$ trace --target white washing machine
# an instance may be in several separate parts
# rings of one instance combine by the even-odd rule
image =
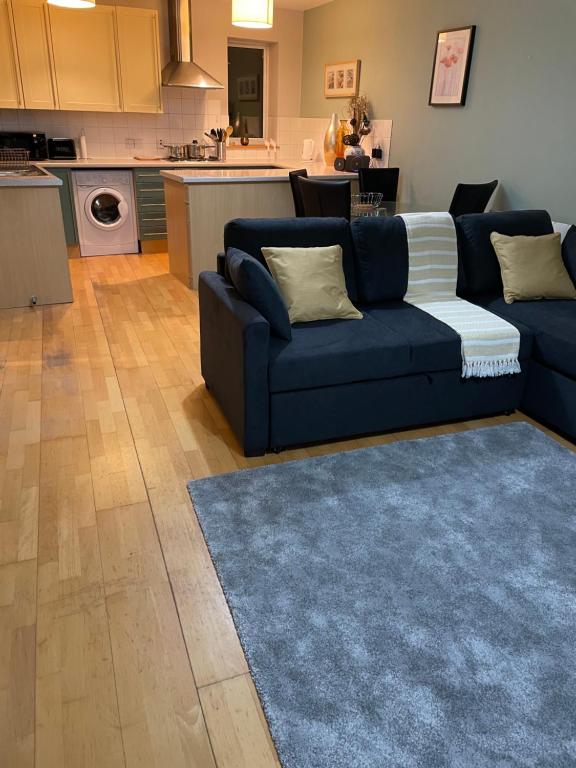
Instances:
[[[81,256],[107,255],[138,252],[138,243],[132,172],[123,170],[97,170],[93,171],[74,171],[72,176],[80,250]]]

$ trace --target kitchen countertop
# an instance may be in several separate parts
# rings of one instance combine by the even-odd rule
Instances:
[[[17,188],[26,187],[56,187],[62,185],[62,180],[45,170],[41,176],[0,176],[0,187],[13,187]],[[33,165],[41,166],[40,163],[34,163]]]
[[[298,160],[290,163],[286,161],[274,163],[258,162],[246,163],[247,169],[229,168],[198,168],[161,170],[161,174],[165,179],[184,184],[217,183],[287,182],[289,171],[298,168],[306,168],[309,178],[320,178],[357,179],[357,173],[338,172],[332,167],[320,162],[310,162]],[[259,166],[274,165],[278,168],[255,167]],[[240,164],[232,161],[227,165],[236,166]]]
[[[224,168],[228,166],[285,165],[285,161],[277,162],[271,159],[247,160],[238,160],[231,158],[224,162],[214,161],[171,161],[167,159],[155,160],[138,160],[134,158],[94,158],[85,160],[50,160],[40,161],[36,164],[42,167],[48,168],[52,167],[57,168],[84,169],[96,168],[100,169],[105,168],[121,168],[128,169],[141,167],[160,168]],[[303,167],[299,165],[290,167]]]

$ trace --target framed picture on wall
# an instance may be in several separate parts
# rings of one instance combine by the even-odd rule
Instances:
[[[438,31],[429,99],[429,105],[440,106],[464,106],[466,98],[476,26],[472,25],[467,27]]]
[[[237,78],[237,97],[239,101],[257,101],[259,98],[259,87],[258,76],[245,76]]]
[[[358,94],[360,67],[360,60],[351,60],[351,61],[325,65],[324,84],[324,94],[326,98],[339,98],[356,96]]]

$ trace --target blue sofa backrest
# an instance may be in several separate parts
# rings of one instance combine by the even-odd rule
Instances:
[[[362,302],[369,304],[384,301],[402,300],[406,292],[408,280],[408,253],[406,229],[403,219],[397,217],[361,217],[354,220],[351,225],[352,238],[356,255],[356,272],[359,296]]]
[[[340,244],[343,250],[343,264],[350,300],[368,304],[380,302],[402,300],[406,292],[408,279],[408,254],[405,224],[400,217],[362,217],[354,220],[351,225],[344,219],[326,218],[234,219],[226,225],[224,233],[224,248],[234,247],[249,253],[265,265],[260,248],[269,246],[306,247]],[[458,239],[459,258],[457,291],[459,296],[502,295],[503,289],[499,264],[490,240],[490,234],[495,231],[510,236],[522,235],[537,236],[552,233],[553,227],[549,214],[542,210],[530,210],[464,215],[455,220]]]
[[[510,236],[524,235],[529,236],[537,236],[553,233],[553,226],[550,216],[545,210],[527,210],[464,215],[456,218],[456,225],[458,240],[459,259],[463,268],[465,284],[462,294],[472,296],[484,294],[495,295],[502,295],[503,287],[499,263],[490,240],[490,233],[495,232]]]
[[[226,224],[224,232],[224,248],[235,247],[253,256],[266,266],[261,251],[261,247],[312,247],[334,245],[341,245],[343,253],[343,266],[348,294],[353,302],[358,299],[354,251],[349,224],[346,219],[332,218],[266,218],[262,219],[235,219]]]
[[[511,236],[522,235],[538,236],[551,233],[554,229],[549,215],[545,210],[486,213],[461,216],[455,220],[459,255],[457,293],[461,296],[471,296],[484,294],[502,295],[503,289],[499,264],[490,240],[490,234],[495,231]],[[356,254],[357,282],[360,299],[366,303],[396,300],[401,300],[405,295],[408,279],[408,250],[405,224],[400,217],[368,217],[355,219],[350,226]]]

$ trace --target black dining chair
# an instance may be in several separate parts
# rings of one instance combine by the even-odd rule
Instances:
[[[449,211],[454,218],[464,214],[481,213],[485,211],[489,201],[498,185],[498,179],[488,183],[474,184],[467,184],[459,183],[455,190]]]
[[[326,181],[312,180],[301,176],[298,180],[302,197],[304,213],[305,217],[341,217],[350,220],[351,196],[351,181]]]
[[[399,168],[361,168],[358,170],[359,190],[362,193],[382,193],[383,197],[383,201],[396,201],[399,179]]]
[[[299,182],[299,178],[308,176],[306,169],[300,169],[298,170],[289,171],[289,177],[292,193],[296,218],[305,216],[300,187]]]

